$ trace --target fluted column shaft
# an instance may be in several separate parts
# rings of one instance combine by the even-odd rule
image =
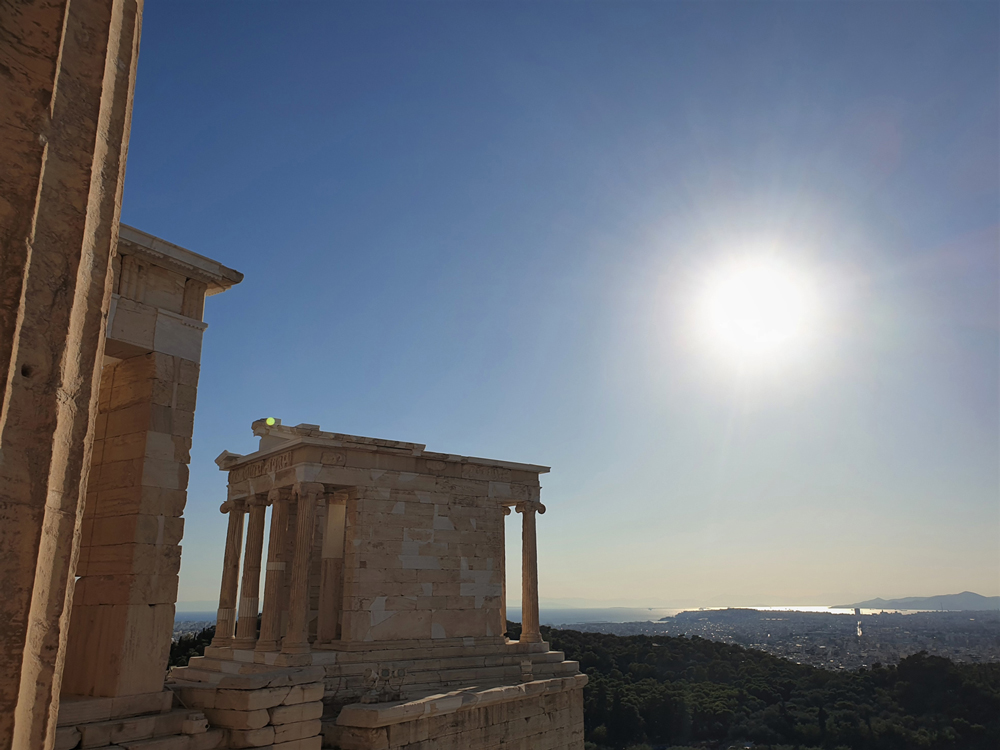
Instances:
[[[240,500],[229,500],[220,506],[220,511],[229,515],[220,596],[215,635],[212,642],[212,646],[223,647],[231,646],[236,619],[236,602],[239,579],[239,571],[243,526],[244,502]]]
[[[507,630],[507,603],[506,580],[506,518],[511,512],[511,508],[506,506],[501,506],[502,516],[501,527],[504,531],[504,535],[500,547],[500,559],[501,595],[499,633],[500,636],[506,636]]]
[[[267,503],[266,498],[261,496],[254,496],[249,503],[249,518],[247,531],[236,635],[233,644],[233,648],[253,648],[256,642],[257,617],[259,606],[259,586],[264,527]]]
[[[517,504],[516,509],[522,516],[522,631],[519,641],[528,643],[541,642],[539,619],[537,566],[536,523],[536,512],[545,513],[545,507],[539,502],[530,501]]]
[[[281,595],[283,590],[286,564],[285,555],[285,537],[288,521],[289,490],[274,488],[268,496],[272,507],[271,525],[269,539],[260,635],[256,647],[256,651],[277,651],[279,647],[281,618]]]
[[[309,651],[308,632],[308,589],[313,547],[314,523],[317,502],[324,494],[323,484],[313,483],[296,484],[298,512],[296,540],[293,557],[289,597],[289,615],[287,631],[282,643],[282,653],[304,653]]]

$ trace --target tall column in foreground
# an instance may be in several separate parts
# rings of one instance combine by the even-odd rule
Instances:
[[[519,641],[531,643],[541,642],[539,622],[538,587],[537,574],[536,513],[545,513],[545,506],[535,501],[526,501],[515,505],[516,509],[522,516],[522,631]]]
[[[239,580],[240,553],[243,531],[244,500],[229,500],[221,506],[220,511],[229,514],[226,544],[216,630],[212,645],[218,647],[231,647],[236,619],[236,603]]]
[[[236,636],[233,642],[233,648],[248,649],[255,647],[257,635],[257,619],[259,604],[259,583],[267,500],[266,496],[254,495],[249,502],[249,517],[240,596]]]
[[[0,3],[0,67],[4,72],[0,93],[0,354],[0,682],[0,750],[53,746],[81,529],[81,513],[92,449],[106,317],[110,301],[110,262],[116,245],[141,23],[142,0],[96,0],[70,3],[39,0]]]
[[[309,651],[308,630],[308,589],[313,547],[314,523],[317,502],[324,496],[325,488],[321,483],[303,483],[296,486],[298,512],[296,542],[293,559],[289,597],[289,613],[288,628],[282,644],[282,652],[292,654],[305,653]]]
[[[270,491],[268,499],[272,506],[272,514],[266,568],[265,585],[260,634],[256,647],[256,651],[277,651],[280,644],[281,613],[286,563],[285,553],[290,491],[287,489],[275,488]]]

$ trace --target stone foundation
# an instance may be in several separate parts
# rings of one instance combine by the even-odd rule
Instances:
[[[203,712],[174,706],[174,697],[170,690],[144,694],[135,694],[121,697],[67,698],[61,702],[55,738],[54,750],[92,749],[97,750],[215,750],[224,747],[225,731],[210,728]]]
[[[582,680],[550,680],[478,691],[472,690],[458,691],[408,703],[345,707],[335,722],[324,723],[324,747],[342,750],[496,750],[580,750],[584,747],[582,685],[587,679],[581,675]],[[399,720],[399,716],[421,712],[431,715]],[[382,726],[357,726],[363,724],[390,722]]]
[[[174,672],[185,679],[171,679],[171,686],[182,704],[202,710],[211,726],[225,730],[225,739],[221,747],[232,748],[272,748],[276,750],[319,750],[321,743],[321,718],[323,711],[323,670],[317,667],[239,673],[240,664],[232,661],[233,671],[204,672],[181,667]]]

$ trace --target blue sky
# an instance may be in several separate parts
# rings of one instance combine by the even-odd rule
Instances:
[[[408,2],[146,2],[122,219],[244,272],[245,282],[209,302],[187,509],[180,599],[217,598],[224,535],[224,477],[211,461],[221,450],[252,451],[250,422],[266,415],[343,432],[427,443],[429,449],[550,465],[538,533],[541,598],[620,604],[832,604],[832,599],[929,595],[967,590],[1000,595],[1000,348],[998,6],[991,2],[854,3],[846,2]],[[697,294],[712,269],[766,250],[811,278],[823,318],[784,361],[752,374],[698,345]]]

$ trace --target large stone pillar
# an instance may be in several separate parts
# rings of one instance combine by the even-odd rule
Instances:
[[[218,647],[231,647],[236,619],[236,606],[239,582],[240,558],[244,518],[244,500],[229,500],[220,507],[220,511],[228,514],[228,524],[224,555],[223,569],[215,635],[211,645]]]
[[[290,491],[285,488],[273,488],[268,495],[272,508],[272,512],[266,568],[264,598],[262,610],[260,635],[256,647],[256,651],[277,651],[280,645],[281,633],[281,619],[287,558],[286,556],[289,502]]]
[[[22,0],[0,3],[0,144],[0,370],[0,592],[0,749],[52,747],[79,545],[81,514],[92,447],[105,324],[111,289],[110,262],[116,243],[139,40],[142,0]]]
[[[288,605],[289,609],[288,628],[282,643],[282,652],[290,654],[307,653],[310,649],[308,638],[308,619],[309,609],[308,592],[313,550],[314,532],[314,523],[317,502],[324,497],[324,485],[317,483],[304,483],[295,486],[298,510],[297,529],[291,576]]]
[[[259,586],[267,497],[258,495],[250,499],[249,519],[247,533],[236,635],[233,648],[250,649],[256,645],[257,631],[257,617],[259,609]]]
[[[62,694],[83,696],[106,696],[158,692],[163,686],[157,675],[166,668],[176,600],[189,460],[198,366],[157,351],[107,364],[103,371],[91,472],[83,518],[80,551]]]
[[[540,642],[538,593],[536,527],[536,513],[545,513],[545,506],[536,501],[526,501],[515,505],[516,509],[522,516],[522,631],[519,641],[529,643]]]
[[[63,694],[112,697],[159,692],[169,653],[177,589],[186,494],[203,335],[206,325],[202,320],[206,296],[229,289],[242,275],[205,257],[121,224],[112,292],[91,471],[84,513],[76,588],[63,683]]]

